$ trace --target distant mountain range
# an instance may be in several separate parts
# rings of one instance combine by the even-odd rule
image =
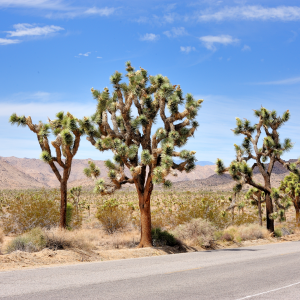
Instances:
[[[38,188],[44,187],[47,188],[59,188],[59,183],[56,177],[52,171],[49,165],[38,159],[10,157],[0,157],[0,189],[15,189]],[[88,166],[88,161],[92,159],[74,159],[73,161],[72,168],[68,184],[69,187],[82,185],[83,186],[89,186],[94,185],[93,181],[85,177],[83,173],[83,169]],[[179,172],[177,177],[171,176],[167,177],[174,182],[181,181],[189,181],[197,179],[204,179],[214,174],[215,167],[211,162],[209,166],[204,162],[197,162],[203,164],[201,165],[197,164],[195,169],[191,173]],[[98,160],[91,160],[101,169],[101,177],[107,178],[107,170],[104,164],[104,161]],[[125,172],[130,176],[129,169]],[[62,169],[58,166],[60,170]]]
[[[21,158],[11,157],[0,157],[0,189],[15,189],[46,188],[59,188],[59,183],[51,169],[50,166],[38,159]],[[169,175],[168,179],[177,183],[173,185],[175,189],[184,190],[231,190],[235,183],[228,174],[220,176],[215,173],[215,165],[208,161],[198,161],[196,167],[191,173],[179,172],[177,177]],[[83,169],[88,166],[89,159],[74,159],[68,185],[69,188],[76,186],[90,187],[94,186],[94,182],[84,176]],[[272,177],[273,186],[278,186],[281,180],[287,175],[288,171],[280,164],[276,163],[273,170]],[[107,178],[107,170],[102,160],[91,160],[101,169],[101,177]],[[262,183],[262,177],[259,173],[258,169],[254,169],[255,180]],[[124,171],[130,176],[129,170]]]

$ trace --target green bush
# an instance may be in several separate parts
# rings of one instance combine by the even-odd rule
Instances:
[[[282,237],[282,232],[280,228],[276,228],[274,231],[274,236],[277,237]]]
[[[47,239],[45,234],[42,230],[41,228],[35,228],[30,231],[29,232],[15,238],[7,245],[5,251],[6,253],[10,253],[18,250],[28,252],[36,252],[41,250],[45,248],[47,244]]]
[[[122,204],[115,199],[111,199],[106,201],[105,201],[103,205],[99,206],[97,212],[96,217],[100,222],[102,224],[103,228],[108,234],[112,234],[117,231],[124,229],[128,224],[129,222],[130,213],[130,209],[128,206],[120,205]]]
[[[179,244],[179,241],[175,238],[173,234],[172,234],[167,231],[163,231],[159,228],[155,228],[151,230],[151,233],[154,247],[155,246],[165,246],[163,245],[171,246],[175,246]]]

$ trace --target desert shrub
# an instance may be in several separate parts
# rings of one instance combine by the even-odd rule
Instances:
[[[172,234],[167,231],[163,231],[159,228],[153,228],[151,231],[152,238],[154,246],[174,246],[179,245],[179,241],[175,238],[173,234]]]
[[[45,248],[47,243],[46,236],[44,232],[43,232],[41,228],[35,228],[20,236],[16,237],[11,241],[7,244],[5,251],[6,253],[10,253],[18,250],[28,252],[34,252],[39,251]]]
[[[238,228],[238,232],[240,236],[243,241],[247,240],[251,240],[260,239],[264,238],[268,236],[269,232],[266,228],[264,228],[257,224],[252,224],[248,225],[243,225],[239,227]]]
[[[0,230],[0,244],[3,243],[4,239],[4,233],[1,227]]]
[[[175,228],[174,233],[175,237],[179,239],[180,240],[184,241],[193,245],[198,245],[206,247],[211,245],[211,244],[214,239],[214,233],[216,230],[214,226],[211,223],[201,219],[192,219],[192,220],[186,223]]]
[[[223,235],[221,236],[221,240],[230,241],[241,241],[241,238],[239,234],[238,229],[236,226],[230,226],[223,231]]]
[[[224,240],[230,242],[228,241],[232,241],[234,240],[234,236],[230,233],[228,232],[224,232],[220,237],[221,240]]]
[[[129,222],[130,212],[130,208],[128,208],[128,206],[121,205],[121,203],[115,199],[110,199],[105,201],[103,205],[99,206],[97,212],[96,216],[102,225],[104,230],[108,233],[111,234],[115,232],[123,229],[127,226]]]
[[[57,250],[58,249],[74,249],[89,250],[93,247],[89,239],[89,237],[86,233],[86,231],[82,231],[78,230],[71,231],[57,228],[53,228],[49,230],[46,230],[45,232],[47,243],[47,247],[51,249]]]
[[[257,224],[247,224],[249,225],[234,226],[230,226],[223,231],[223,235],[219,238],[220,240],[233,241],[241,242],[242,241],[259,239],[268,237],[269,231],[265,228],[264,228]]]
[[[282,232],[280,228],[276,228],[274,231],[274,236],[277,237],[282,237]]]
[[[52,196],[41,191],[34,193],[23,193],[13,198],[6,207],[4,212],[1,216],[1,220],[5,233],[21,234],[34,228],[39,227],[46,228],[50,228],[58,225],[59,219],[59,212],[60,208],[58,200],[56,201],[55,195]]]

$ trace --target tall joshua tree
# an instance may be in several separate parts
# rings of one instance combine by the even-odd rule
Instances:
[[[60,183],[61,196],[60,225],[61,228],[66,228],[67,191],[67,182],[70,175],[73,157],[76,155],[79,147],[81,137],[84,132],[80,127],[80,120],[77,119],[69,113],[65,114],[60,112],[56,115],[57,119],[53,120],[49,119],[49,123],[42,123],[41,121],[37,124],[33,124],[30,116],[27,117],[23,116],[17,116],[15,113],[10,116],[10,123],[28,127],[32,132],[36,134],[37,139],[42,152],[40,157],[45,163],[49,164],[56,177]],[[52,156],[52,154],[48,138],[51,132],[56,138],[51,143],[55,150],[57,156]],[[58,165],[62,168],[62,171],[59,170]],[[65,160],[61,157],[65,157]]]
[[[236,124],[237,126],[233,131],[235,135],[245,135],[244,140],[241,146],[235,145],[236,159],[232,161],[228,168],[225,167],[221,159],[217,159],[217,167],[216,171],[219,175],[229,170],[230,175],[237,183],[240,186],[246,183],[259,190],[265,193],[266,209],[267,229],[272,232],[274,231],[274,221],[272,217],[273,211],[273,205],[271,197],[272,190],[271,183],[271,176],[274,165],[276,161],[280,163],[289,169],[296,170],[296,167],[282,160],[281,155],[292,148],[292,144],[290,139],[286,138],[283,143],[280,142],[278,129],[289,120],[290,114],[288,110],[281,116],[277,115],[276,111],[270,111],[263,107],[261,109],[253,111],[258,119],[258,123],[252,126],[249,120],[242,120],[236,117]],[[256,182],[253,177],[253,171],[256,166],[264,179],[264,184],[262,185]],[[258,145],[263,131],[265,135],[261,149]],[[246,163],[250,160],[255,160],[251,167]]]
[[[113,87],[112,94],[107,87],[101,92],[92,88],[93,97],[98,101],[96,112],[92,117],[83,119],[83,127],[88,135],[87,140],[100,151],[111,150],[114,154],[114,161],[106,160],[106,166],[109,170],[108,175],[112,182],[107,183],[102,179],[97,181],[95,190],[102,194],[112,193],[126,183],[134,184],[138,193],[141,216],[141,238],[139,247],[152,246],[150,199],[154,184],[162,183],[166,187],[171,187],[171,182],[165,178],[170,174],[176,175],[176,170],[189,172],[195,168],[195,151],[184,150],[177,152],[174,148],[184,146],[198,127],[198,123],[195,119],[199,108],[203,100],[195,100],[191,94],[183,95],[180,86],[171,84],[168,78],[161,75],[151,76],[142,68],[136,72],[128,61],[126,67],[128,83],[121,83],[122,74],[116,71],[110,78]],[[152,133],[155,121],[159,116],[163,126]],[[124,171],[125,166],[131,171],[131,178],[127,177]],[[174,156],[184,161],[180,163],[173,162]],[[186,105],[182,112],[178,111],[182,105]],[[132,111],[136,111],[136,117],[132,116]],[[86,174],[91,177],[91,173],[86,170]],[[109,117],[111,122],[107,121]]]

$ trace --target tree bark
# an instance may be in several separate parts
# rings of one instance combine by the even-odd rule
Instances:
[[[259,225],[262,226],[262,215],[261,206],[261,202],[262,201],[258,200],[258,207],[259,221]]]
[[[300,227],[300,208],[298,204],[296,203],[294,203],[295,210],[296,214],[296,225],[299,229]]]
[[[150,204],[151,192],[147,194],[140,194],[139,197],[139,204],[141,216],[141,239],[138,248],[148,247],[152,247],[151,225],[151,213]]]
[[[61,200],[60,217],[60,227],[61,229],[65,229],[67,225],[66,223],[66,219],[67,203],[67,181],[63,181],[62,179],[60,188],[61,190]]]
[[[269,217],[273,212],[273,207],[272,200],[270,196],[270,193],[266,193],[265,200],[266,198],[266,212],[267,228],[270,232],[274,232],[274,220]]]

